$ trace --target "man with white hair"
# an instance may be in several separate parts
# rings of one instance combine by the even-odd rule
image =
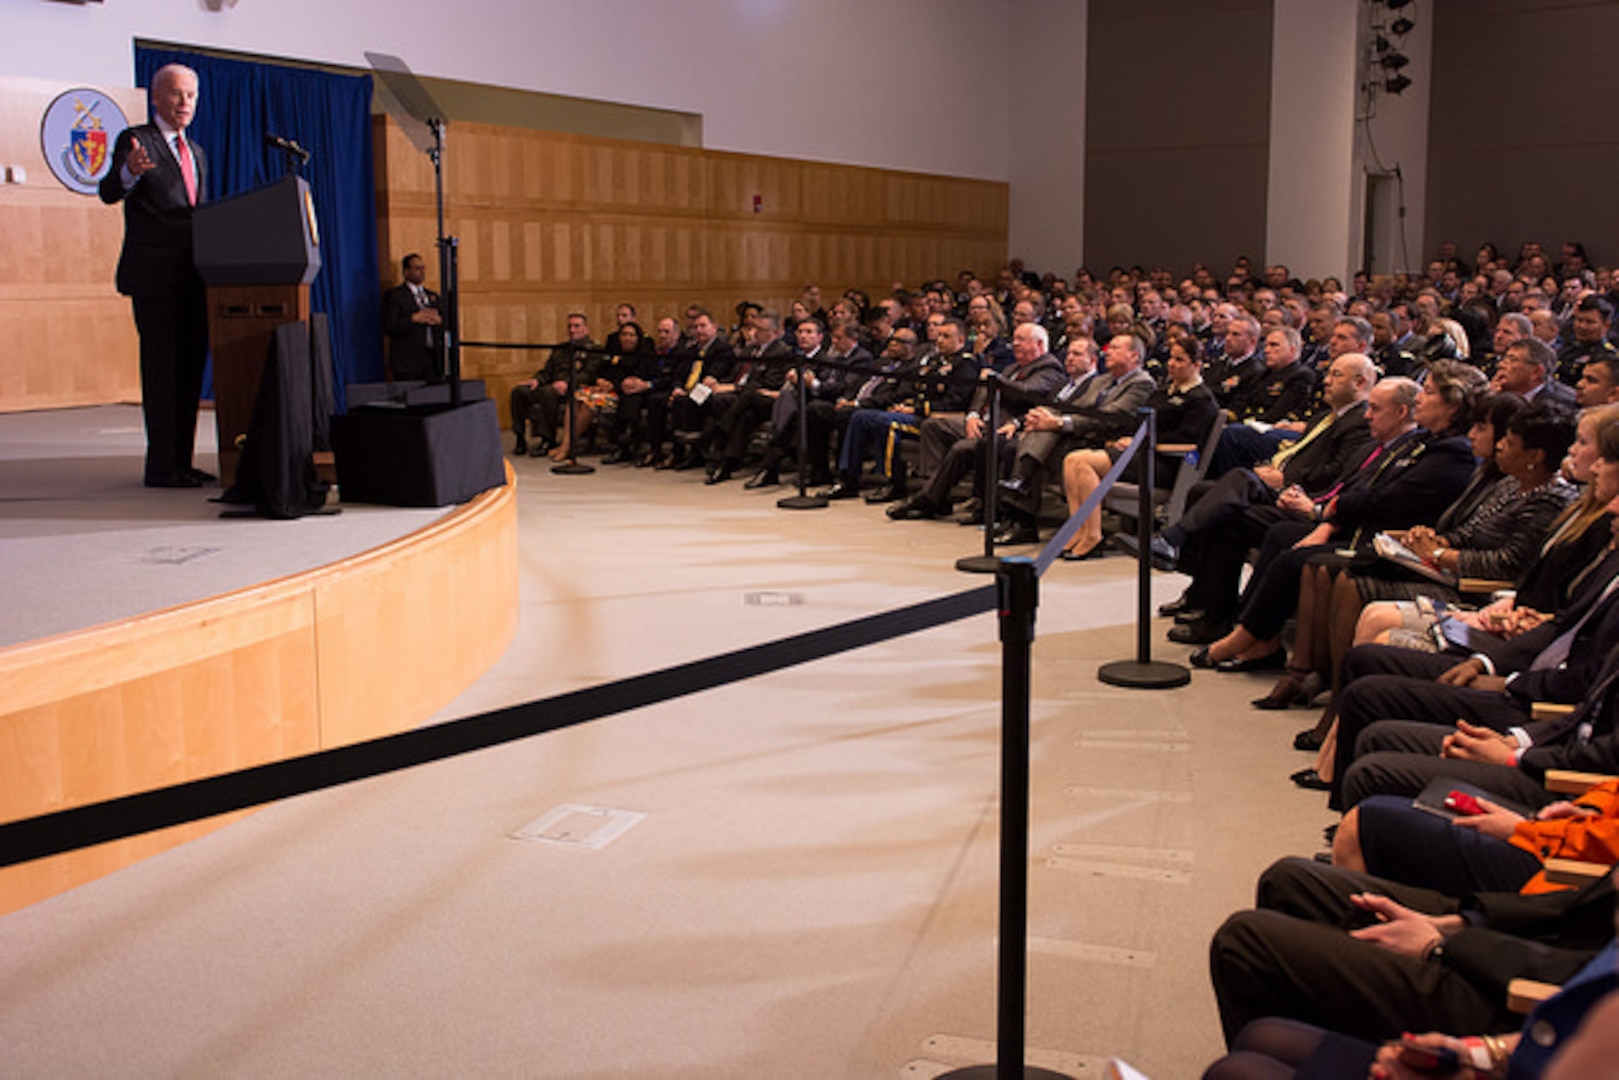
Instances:
[[[208,343],[208,320],[204,285],[195,268],[192,253],[192,208],[205,200],[206,156],[185,134],[197,107],[199,83],[195,70],[173,63],[154,73],[149,93],[154,122],[126,128],[116,139],[110,168],[98,187],[101,200],[108,204],[123,202],[125,235],[116,275],[117,291],[130,297],[139,340],[142,407],[147,436],[144,482],[149,487],[194,488],[217,478],[193,466],[194,437]]]
[[[1065,365],[1050,353],[1046,330],[1035,323],[1024,323],[1014,330],[1012,344],[1014,362],[1004,373],[985,368],[980,372],[983,383],[976,392],[958,430],[954,416],[936,417],[925,421],[920,431],[925,453],[930,449],[940,460],[925,489],[889,510],[889,516],[899,519],[933,517],[948,510],[952,488],[976,468],[980,487],[999,470],[985,467],[989,447],[999,436],[1003,443],[1017,431],[1021,417],[1036,406],[1049,404],[1066,381]],[[991,430],[990,403],[992,388],[1000,391],[999,427]],[[980,498],[978,510],[968,510],[968,523],[983,522]]]

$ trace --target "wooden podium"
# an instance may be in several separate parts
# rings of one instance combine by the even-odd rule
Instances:
[[[218,450],[222,486],[228,491],[235,481],[241,444],[253,414],[266,361],[274,345],[275,328],[289,322],[308,323],[310,315],[309,286],[322,265],[310,186],[300,176],[288,175],[264,187],[196,208],[193,227],[195,265],[207,286]]]

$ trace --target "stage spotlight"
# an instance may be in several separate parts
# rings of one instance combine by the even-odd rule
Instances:
[[[1380,55],[1386,53],[1392,48],[1392,44],[1389,39],[1381,34],[1377,34],[1373,42],[1374,51]]]
[[[1380,66],[1389,71],[1397,71],[1409,63],[1409,58],[1400,53],[1389,53],[1380,58],[1378,62]]]
[[[1391,24],[1389,31],[1397,36],[1403,36],[1410,33],[1414,29],[1415,25],[1412,20],[1402,17]]]
[[[1411,85],[1411,80],[1403,75],[1397,75],[1383,82],[1383,87],[1389,94],[1398,95]]]

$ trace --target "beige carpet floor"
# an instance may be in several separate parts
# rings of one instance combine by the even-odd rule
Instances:
[[[210,836],[0,921],[0,1074],[19,1077],[436,1076],[743,1078],[921,1078],[992,1057],[995,1005],[1000,647],[991,614],[496,749],[280,803]],[[1054,567],[1042,582],[1033,681],[1028,1037],[1031,1060],[1085,1078],[1116,1054],[1158,1080],[1196,1076],[1221,1047],[1206,971],[1207,939],[1275,856],[1314,850],[1327,819],[1322,797],[1293,789],[1291,734],[1314,716],[1250,710],[1267,685],[1256,677],[1197,672],[1190,687],[1160,692],[1114,690],[1095,680],[1098,663],[1133,656],[1134,562],[1118,557]],[[700,476],[609,467],[584,478],[552,476],[545,461],[519,461],[522,624],[509,653],[438,719],[451,719],[840,622],[983,583],[952,568],[981,545],[981,533],[944,522],[893,523],[860,502],[800,513],[775,509],[776,492],[703,487]],[[1182,579],[1157,575],[1156,600],[1174,596]]]

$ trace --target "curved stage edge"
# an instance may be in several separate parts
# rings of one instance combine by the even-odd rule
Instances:
[[[420,725],[490,668],[514,639],[519,617],[515,475],[507,464],[505,486],[488,491],[419,530],[340,562],[208,599],[0,650],[0,821],[11,821],[402,731]],[[211,831],[252,811],[244,811],[0,870],[0,914],[27,906]]]

